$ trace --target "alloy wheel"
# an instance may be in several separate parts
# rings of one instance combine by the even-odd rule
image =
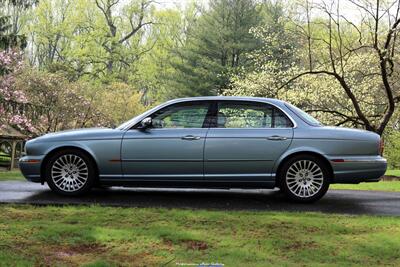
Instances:
[[[314,162],[310,160],[300,160],[293,163],[288,169],[285,176],[287,186],[291,193],[298,197],[303,198],[309,198],[315,195],[320,191],[323,186],[324,180],[324,175],[322,170],[320,166]]]
[[[88,181],[89,173],[87,163],[82,158],[77,155],[71,154],[65,154],[56,159],[51,168],[51,178],[55,186],[59,189],[65,192],[74,192],[79,190],[83,188]]]

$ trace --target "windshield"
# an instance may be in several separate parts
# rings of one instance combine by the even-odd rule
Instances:
[[[297,115],[303,120],[307,123],[314,126],[322,126],[323,124],[321,123],[316,119],[304,111],[300,109],[295,106],[288,103],[285,103],[286,106],[293,112]]]

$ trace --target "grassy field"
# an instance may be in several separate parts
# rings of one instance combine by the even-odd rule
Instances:
[[[391,176],[396,176],[400,177],[400,170],[386,170],[388,171],[384,174]]]
[[[368,266],[385,265],[400,266],[400,219],[391,217],[351,216],[305,213],[252,212],[189,210],[141,208],[111,208],[95,206],[87,207],[42,207],[1,205],[0,210],[0,266],[7,266],[64,266],[174,266],[178,263],[221,263],[227,266],[325,266],[329,265],[346,266],[353,265]]]
[[[370,183],[350,184],[334,184],[330,186],[330,189],[340,189],[361,190],[368,190],[385,191],[400,192],[400,181],[381,181],[377,183]]]
[[[22,180],[26,179],[24,178],[19,170],[15,170],[11,171],[0,171],[0,181],[13,180]]]

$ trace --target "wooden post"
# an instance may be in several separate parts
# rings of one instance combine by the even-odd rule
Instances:
[[[10,169],[11,171],[14,167],[15,161],[15,156],[16,142],[14,139],[12,142],[11,160]]]

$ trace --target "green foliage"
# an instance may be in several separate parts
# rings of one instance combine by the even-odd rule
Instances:
[[[400,132],[398,131],[392,131],[387,134],[385,140],[385,145],[384,156],[387,158],[389,167],[392,168],[396,169],[400,169]]]
[[[0,155],[0,166],[8,165],[11,161],[11,157],[10,156],[6,156]]]
[[[37,37],[32,40],[36,48],[33,57],[40,68],[50,69],[57,68],[66,70],[74,80],[87,75],[91,79],[98,79],[105,83],[112,81],[122,81],[127,82],[134,78],[136,71],[136,63],[147,49],[144,29],[150,27],[155,22],[150,5],[151,1],[140,0],[120,1],[92,1],[80,0],[74,1],[54,0],[42,0],[32,13],[28,29]]]
[[[181,61],[173,64],[177,70],[177,74],[173,78],[174,82],[173,85],[176,89],[175,95],[180,96],[212,95],[219,94],[223,88],[227,88],[229,85],[230,76],[239,71],[241,67],[249,66],[250,62],[245,54],[260,47],[260,43],[254,35],[249,30],[261,23],[260,8],[256,1],[240,0],[219,0],[210,2],[208,7],[197,20],[188,30],[187,37],[185,45],[176,52],[181,57]]]
[[[18,17],[21,10],[25,10],[33,5],[37,0],[1,0],[0,3],[0,50],[5,50],[11,48],[25,48],[27,44],[27,39],[25,35],[18,32]]]
[[[38,70],[41,77],[62,77],[62,90],[67,90],[69,82],[77,95],[91,101],[93,109],[108,115],[113,124],[117,124],[162,101],[177,97],[224,94],[229,95],[243,95],[280,98],[291,102],[311,112],[324,123],[363,128],[367,124],[360,119],[342,85],[335,77],[323,74],[313,76],[305,75],[293,81],[289,79],[305,71],[321,69],[330,71],[333,65],[339,70],[359,103],[361,112],[365,115],[373,131],[382,121],[382,114],[387,111],[387,97],[383,90],[378,57],[371,45],[345,55],[345,64],[339,65],[342,50],[354,48],[361,42],[370,42],[373,37],[368,20],[356,21],[339,19],[340,24],[328,30],[331,21],[324,6],[305,1],[214,0],[206,3],[196,0],[183,4],[165,5],[149,0],[77,0],[73,1],[57,0],[26,1],[20,0],[2,0],[0,4],[0,37],[11,34],[28,37],[29,45],[25,50],[25,56],[33,69]],[[388,83],[395,85],[399,78],[397,46],[392,48],[393,68],[387,68],[392,75]],[[77,127],[96,124],[91,122],[82,123],[75,120],[48,130]],[[384,43],[386,25],[381,25],[378,37],[379,44]],[[389,125],[396,125],[400,117],[397,107]],[[117,104],[124,107],[113,109],[110,101],[115,98]],[[39,99],[32,98],[32,107],[39,107]],[[393,86],[394,95],[400,98],[398,86]],[[68,91],[59,93],[63,98],[69,95]],[[331,56],[335,64],[329,64]],[[62,106],[62,101],[56,102]]]
[[[173,51],[184,43],[186,25],[190,23],[192,13],[190,4],[185,11],[176,9],[154,10],[154,16],[158,22],[149,34],[147,38],[146,47],[149,51],[140,58],[138,62],[137,73],[134,78],[135,88],[140,89],[143,103],[147,105],[163,101],[170,98],[173,94],[175,88],[171,84],[171,79],[175,78],[176,71],[172,65],[180,60],[178,55]]]
[[[113,123],[115,125],[120,124],[140,114],[145,111],[145,107],[142,103],[142,94],[136,89],[124,83],[118,82],[114,82],[108,85],[99,87],[92,88],[95,90],[82,90],[82,94],[86,94],[90,99],[93,99],[93,105],[103,114],[107,114],[107,115]]]
[[[6,49],[14,47],[18,47],[23,48],[26,46],[26,40],[25,36],[21,35],[18,35],[14,33],[9,33],[9,31],[12,25],[9,22],[10,18],[7,16],[3,16],[1,17],[0,18],[0,49]]]

